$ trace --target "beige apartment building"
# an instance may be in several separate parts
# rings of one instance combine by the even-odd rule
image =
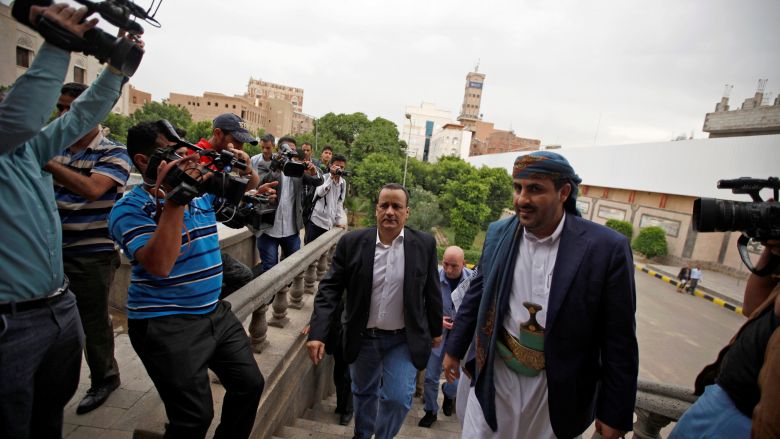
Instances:
[[[250,78],[247,88],[247,97],[266,99],[276,99],[286,101],[290,103],[294,112],[302,112],[303,106],[304,89],[270,82],[259,79]]]
[[[232,113],[244,118],[250,132],[255,133],[261,128],[278,138],[283,135],[309,132],[313,129],[314,119],[307,115],[294,111],[291,103],[281,99],[254,97],[243,95],[230,96],[219,93],[206,92],[201,96],[188,95],[177,93],[170,93],[167,103],[189,110],[194,121],[211,121],[219,115],[225,113]]]
[[[152,102],[152,96],[150,93],[142,91],[137,89],[133,86],[129,85],[127,90],[129,94],[128,111],[128,115],[132,115],[135,111],[143,107],[147,103]]]

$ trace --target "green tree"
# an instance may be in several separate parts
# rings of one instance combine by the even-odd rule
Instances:
[[[192,122],[192,117],[187,109],[168,104],[151,101],[146,103],[143,107],[135,111],[131,117],[132,125],[143,122],[156,121],[161,119],[165,119],[175,126],[187,130]]]
[[[668,250],[665,231],[661,227],[653,226],[641,228],[638,235],[633,242],[633,249],[642,254],[649,259],[659,256],[663,256],[667,254]]]
[[[352,114],[340,114],[328,113],[316,121],[322,136],[326,131],[330,133],[346,147],[347,153],[351,152],[352,145],[358,135],[368,127],[371,123],[364,113],[357,112]]]
[[[469,179],[464,181],[458,181],[454,180],[447,183],[445,187],[445,193],[440,198],[444,205],[448,207],[450,226],[455,232],[455,244],[465,249],[469,249],[473,244],[474,240],[482,225],[490,213],[490,208],[485,201],[488,195],[489,185],[476,179]]]
[[[354,174],[350,180],[350,185],[355,189],[355,195],[364,197],[371,201],[373,207],[378,197],[379,188],[388,183],[401,181],[403,172],[403,163],[399,158],[390,156],[385,154],[376,153],[368,156],[354,167]]]
[[[614,219],[608,219],[605,225],[610,228],[625,236],[630,240],[632,239],[633,235],[633,227],[631,223],[627,221],[623,221]]]
[[[187,126],[183,127],[187,132],[186,138],[189,142],[193,143],[197,143],[201,138],[210,139],[213,130],[211,121],[200,121],[198,122],[192,122]]]
[[[129,117],[119,114],[110,112],[102,124],[103,126],[109,128],[109,139],[125,144],[127,143],[127,131],[131,125],[131,120]]]
[[[410,194],[410,215],[407,224],[414,228],[428,232],[432,227],[441,223],[442,215],[439,206],[438,198],[432,193],[418,186],[414,186],[409,190]]]
[[[444,157],[433,166],[431,174],[429,178],[425,183],[423,187],[427,190],[441,196],[445,189],[445,187],[449,182],[458,181],[464,182],[472,180],[479,179],[475,168],[461,159],[456,157]]]
[[[512,207],[513,187],[513,181],[504,168],[491,168],[483,166],[477,172],[479,180],[488,185],[488,191],[486,203],[491,211],[485,221],[482,225],[486,228],[489,223],[499,219],[504,209]]]
[[[377,117],[364,129],[359,133],[353,143],[350,153],[352,160],[360,161],[366,156],[372,153],[384,153],[392,156],[403,157],[403,151],[401,144],[398,138],[399,134],[395,124],[385,119]]]

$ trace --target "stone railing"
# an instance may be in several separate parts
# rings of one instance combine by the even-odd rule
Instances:
[[[232,310],[239,320],[243,321],[251,315],[249,333],[253,350],[257,353],[261,353],[268,343],[266,339],[268,325],[283,328],[289,321],[287,314],[288,306],[300,310],[303,306],[304,294],[314,295],[316,283],[324,276],[329,266],[333,251],[344,230],[339,228],[334,228],[302,248],[225,299],[232,304]],[[272,310],[272,316],[269,321],[266,316],[269,306]]]
[[[692,390],[676,386],[654,382],[639,380],[635,407],[634,411],[637,417],[633,427],[633,437],[640,439],[661,439],[661,430],[672,422],[677,422],[682,415],[697,399]],[[600,434],[594,432],[592,439],[602,438]]]

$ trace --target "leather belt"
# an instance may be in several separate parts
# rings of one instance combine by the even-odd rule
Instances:
[[[366,328],[363,335],[374,337],[379,336],[394,335],[398,334],[405,333],[405,328],[396,329],[392,330],[388,330],[376,328]]]
[[[60,287],[47,296],[39,298],[21,301],[4,302],[0,303],[0,314],[13,314],[40,308],[57,302],[63,298],[68,290],[69,285],[69,281],[66,275],[62,287]]]

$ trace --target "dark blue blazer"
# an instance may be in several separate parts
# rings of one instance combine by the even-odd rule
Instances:
[[[356,360],[361,347],[369,316],[372,292],[374,259],[377,231],[376,227],[348,232],[339,241],[333,256],[330,270],[320,282],[310,323],[309,340],[328,341],[331,320],[343,297],[344,301],[341,317],[343,350],[345,361],[351,364]],[[435,239],[429,234],[405,227],[404,240],[404,279],[403,286],[405,331],[413,363],[418,370],[424,369],[430,356],[432,339],[442,335],[442,304],[440,290]]]
[[[635,329],[635,290],[632,254],[627,239],[613,230],[567,213],[560,241],[550,291],[545,332],[545,356],[550,418],[554,432],[559,439],[580,435],[597,418],[611,427],[627,431],[632,429],[638,370],[638,348]],[[483,294],[495,286],[495,272],[500,272],[506,263],[514,267],[517,252],[507,259],[496,250],[505,249],[520,226],[516,216],[490,224],[480,262],[480,270],[463,300],[445,348],[450,356],[462,359],[477,330],[485,331],[484,321],[478,329],[478,315]],[[502,361],[495,356],[495,336],[482,334],[482,347],[477,343],[477,356],[483,364],[476,367],[473,385],[488,424],[495,430],[495,390],[493,382],[493,360]],[[506,314],[511,288],[511,279],[499,294],[492,327],[500,328]]]

